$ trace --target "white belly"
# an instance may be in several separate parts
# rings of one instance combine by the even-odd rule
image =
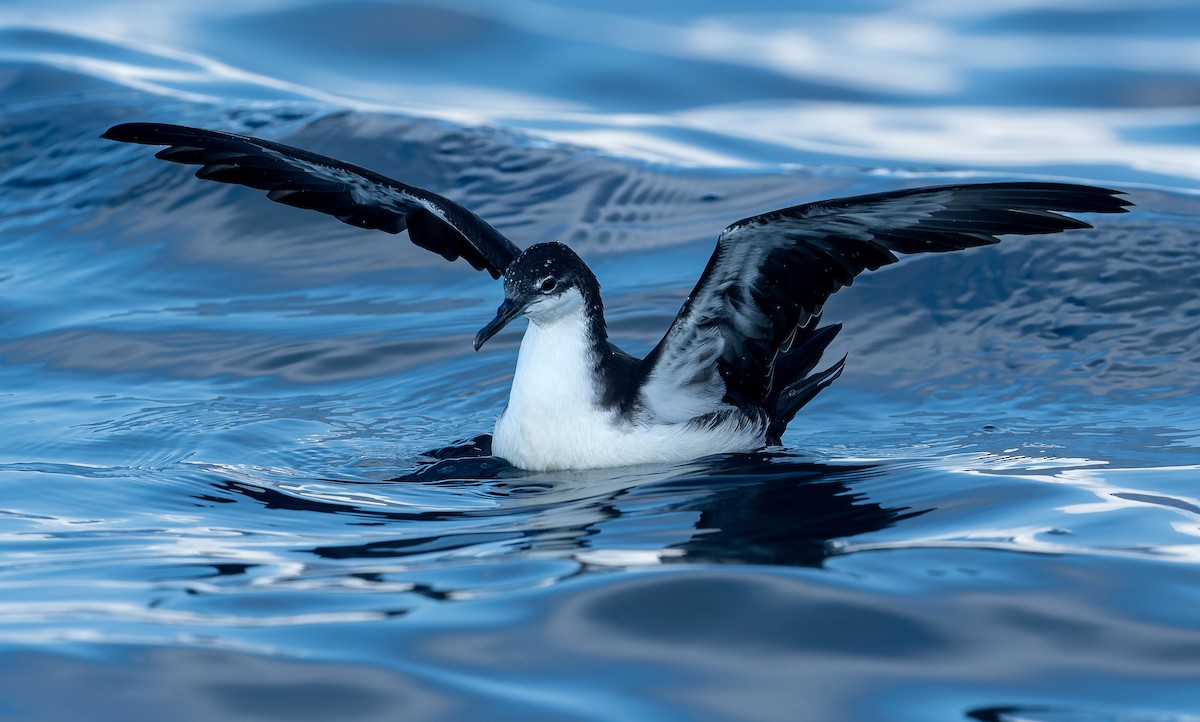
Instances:
[[[712,454],[753,451],[762,447],[765,436],[762,426],[734,419],[716,428],[685,423],[643,425],[636,422],[623,422],[614,413],[599,411],[569,419],[551,416],[539,419],[524,413],[515,413],[511,404],[498,420],[493,438],[493,453],[520,468],[534,470],[584,469],[691,460]]]
[[[622,419],[617,412],[599,407],[595,382],[595,360],[588,344],[585,325],[581,315],[578,322],[570,318],[542,326],[531,322],[522,342],[508,405],[496,423],[492,452],[518,467],[531,470],[553,470],[595,468],[688,460],[713,454],[756,450],[763,445],[766,429],[737,415],[717,426],[686,423],[660,423],[654,418]]]

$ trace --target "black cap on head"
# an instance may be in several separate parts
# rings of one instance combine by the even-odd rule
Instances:
[[[505,301],[498,309],[496,317],[477,334],[474,344],[476,350],[534,302],[542,298],[560,295],[573,288],[578,289],[586,304],[602,314],[598,283],[594,275],[580,257],[566,245],[558,242],[536,244],[525,250],[506,270],[504,276]]]

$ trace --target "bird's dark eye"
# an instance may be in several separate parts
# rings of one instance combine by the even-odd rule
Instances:
[[[547,278],[541,282],[540,286],[540,290],[544,293],[548,293],[554,290],[557,285],[557,281],[553,278]]]

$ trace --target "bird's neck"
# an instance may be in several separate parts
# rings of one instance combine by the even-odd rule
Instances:
[[[597,319],[589,306],[585,305],[551,321],[530,320],[521,344],[514,376],[509,406],[538,413],[561,409],[596,406],[600,391],[598,370],[607,341],[602,313]]]

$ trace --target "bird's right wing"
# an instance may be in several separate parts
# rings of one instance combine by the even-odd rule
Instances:
[[[479,270],[486,270],[497,279],[521,252],[512,242],[465,207],[430,191],[407,185],[355,165],[271,141],[223,132],[167,124],[129,123],[112,127],[101,136],[115,141],[168,146],[155,156],[173,162],[202,166],[195,174],[199,178],[241,185],[268,191],[269,200],[326,213],[354,226],[398,233],[407,229],[413,243],[453,261],[460,257]]]

